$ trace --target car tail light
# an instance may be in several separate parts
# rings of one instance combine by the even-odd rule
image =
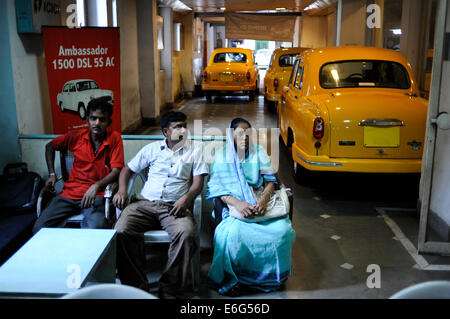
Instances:
[[[246,77],[249,82],[250,80],[250,76],[251,78],[250,73],[251,72],[247,72]]]
[[[316,139],[320,139],[323,138],[324,134],[324,121],[321,117],[317,117],[314,121],[313,130],[313,135]]]
[[[208,72],[204,71],[203,76],[204,81],[206,82],[207,80],[207,73]]]
[[[275,78],[273,82],[274,87],[277,88],[278,88],[279,84],[279,82],[277,78]]]

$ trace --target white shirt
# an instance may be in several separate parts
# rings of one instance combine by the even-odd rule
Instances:
[[[182,196],[187,193],[192,183],[192,176],[207,175],[209,171],[208,165],[203,161],[202,154],[202,149],[193,145],[190,141],[186,141],[184,146],[174,152],[168,148],[165,140],[151,143],[142,148],[130,162],[128,162],[128,166],[132,171],[136,173],[148,168],[148,172],[147,179],[141,192],[141,196],[149,200],[159,200],[167,202],[175,202]]]

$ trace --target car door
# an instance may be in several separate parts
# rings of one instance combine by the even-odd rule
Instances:
[[[298,67],[298,61],[296,61],[291,74],[290,79],[286,86],[282,88],[283,93],[282,94],[281,102],[278,110],[279,114],[279,125],[282,135],[286,137],[287,144],[289,143],[287,134],[288,134],[289,121],[288,120],[288,110],[292,102],[291,100],[292,98],[291,89],[293,88],[293,84]]]
[[[292,73],[286,96],[286,101],[285,114],[286,124],[287,128],[291,128],[293,131],[295,137],[301,128],[299,121],[299,112],[301,107],[302,91],[301,91],[303,84],[304,65],[302,60],[298,59]]]

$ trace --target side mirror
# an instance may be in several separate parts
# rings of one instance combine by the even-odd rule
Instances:
[[[285,94],[289,91],[289,87],[288,86],[284,86],[282,89],[283,94]]]

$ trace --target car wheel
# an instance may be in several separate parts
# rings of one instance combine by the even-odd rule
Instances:
[[[295,161],[292,162],[294,162],[293,167],[293,176],[296,183],[301,184],[307,184],[309,180],[310,176],[310,172],[302,166]]]
[[[210,93],[205,93],[206,100],[208,103],[212,103],[212,94]]]
[[[255,100],[255,91],[249,91],[249,101],[251,102]]]
[[[86,109],[83,103],[80,103],[78,108],[78,112],[81,119],[84,120],[86,119]]]

